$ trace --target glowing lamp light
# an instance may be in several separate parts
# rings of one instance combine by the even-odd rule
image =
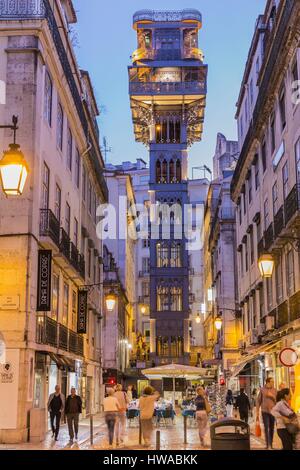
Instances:
[[[264,278],[271,278],[273,274],[274,269],[274,265],[275,265],[273,256],[270,254],[264,254],[259,258],[258,265],[261,275]]]
[[[196,321],[197,324],[200,324],[201,323],[201,319],[200,314],[199,312],[198,314],[195,321]]]
[[[22,195],[29,171],[29,168],[26,162],[23,154],[20,150],[20,146],[16,144],[9,144],[9,150],[4,152],[2,160],[0,162],[0,178],[2,187],[4,192],[6,196],[18,196]]]
[[[219,331],[223,328],[222,327],[223,322],[221,317],[219,315],[215,320],[215,326],[218,331]]]
[[[129,343],[127,346],[130,351],[133,347],[132,344]]]
[[[116,302],[116,298],[114,294],[112,293],[111,293],[107,295],[105,300],[106,302],[106,306],[108,311],[110,311],[110,312],[114,310]]]
[[[146,307],[147,306],[143,305],[141,307],[141,313],[144,314],[146,313]]]

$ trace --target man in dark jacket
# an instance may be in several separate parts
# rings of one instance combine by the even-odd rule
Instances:
[[[240,417],[240,419],[248,423],[249,416],[249,412],[251,409],[250,401],[247,395],[244,390],[244,388],[240,388],[240,393],[237,397],[236,402],[236,407],[239,411]]]
[[[59,384],[55,388],[55,393],[50,394],[48,401],[48,410],[50,414],[51,425],[52,431],[52,437],[54,437],[57,442],[60,426],[61,417],[65,407],[65,396],[61,393]]]
[[[66,401],[65,412],[67,419],[68,426],[70,438],[70,442],[72,443],[74,438],[74,432],[75,430],[75,439],[78,440],[78,432],[79,416],[82,412],[82,401],[80,396],[76,395],[76,390],[73,386],[71,390],[71,395],[69,395]],[[74,430],[73,428],[73,421],[74,423]]]

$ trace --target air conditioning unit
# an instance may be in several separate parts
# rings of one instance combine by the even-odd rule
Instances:
[[[261,337],[259,336],[264,336],[266,333],[266,327],[265,323],[261,323],[258,325],[257,332],[258,336]]]
[[[265,324],[266,328],[266,332],[273,331],[275,327],[275,324],[274,317],[268,316],[267,315]]]
[[[257,329],[253,329],[250,334],[250,344],[253,345],[258,344],[259,342],[258,333]]]

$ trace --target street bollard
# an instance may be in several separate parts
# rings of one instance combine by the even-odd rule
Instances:
[[[139,420],[139,445],[142,445],[142,433],[141,420]]]
[[[156,435],[156,450],[160,450],[160,444],[161,446],[160,440],[161,434],[160,436],[160,432],[161,431],[157,430]]]
[[[90,414],[90,443],[92,447],[93,443],[93,436],[94,438],[93,433],[93,416],[94,415]]]
[[[184,444],[185,444],[189,443],[187,441],[187,416],[184,416]]]

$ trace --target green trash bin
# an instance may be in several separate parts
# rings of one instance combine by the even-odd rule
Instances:
[[[250,449],[250,428],[248,424],[244,422],[239,420],[229,419],[225,418],[212,424],[210,428],[211,440],[211,450],[215,451],[222,450],[226,450],[230,451],[234,450],[249,451]]]

